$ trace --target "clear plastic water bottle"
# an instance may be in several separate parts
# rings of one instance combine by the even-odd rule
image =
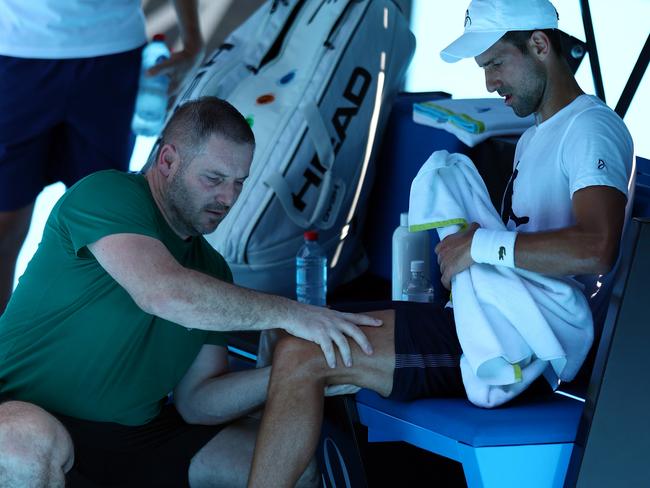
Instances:
[[[429,235],[427,231],[414,232],[410,232],[408,226],[408,213],[400,213],[400,225],[395,230],[392,237],[392,300],[402,300],[402,291],[404,286],[410,278],[410,263],[414,260],[424,260],[425,264],[425,268],[424,273],[425,277],[429,277],[429,264],[430,244]]]
[[[141,71],[138,91],[132,123],[132,130],[136,135],[153,136],[159,134],[163,127],[167,111],[169,78],[167,75],[147,76],[146,71],[158,63],[170,57],[170,51],[164,42],[165,38],[164,34],[156,34],[153,39],[142,51]]]
[[[415,260],[410,263],[411,276],[405,285],[402,292],[402,300],[406,301],[427,303],[428,302],[433,302],[434,296],[434,291],[430,282],[424,274],[425,264],[423,260]]]
[[[322,306],[326,305],[327,283],[327,258],[324,251],[318,243],[318,233],[314,231],[305,231],[304,236],[305,242],[298,251],[296,258],[296,295],[299,302],[313,305]]]

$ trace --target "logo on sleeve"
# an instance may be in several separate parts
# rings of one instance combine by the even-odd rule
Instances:
[[[606,162],[602,159],[598,159],[597,167],[599,170],[603,170],[607,168]]]
[[[506,254],[506,249],[504,246],[500,246],[498,253],[498,259],[502,261],[504,258]]]
[[[471,18],[469,14],[469,10],[467,8],[464,21],[464,27],[467,27],[469,23],[470,27],[472,23]]]

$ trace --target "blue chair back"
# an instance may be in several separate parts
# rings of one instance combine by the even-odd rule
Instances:
[[[613,268],[606,275],[589,275],[576,277],[585,287],[584,292],[589,302],[594,322],[594,345],[591,349],[582,367],[570,385],[561,385],[560,390],[585,398],[594,363],[598,344],[602,335],[603,328],[609,305],[615,278],[621,262],[621,252],[624,246],[622,241],[619,247],[619,255]],[[633,160],[633,168],[628,183],[628,197],[625,212],[625,218],[623,232],[624,237],[628,228],[631,224],[634,206],[637,175],[637,163]]]

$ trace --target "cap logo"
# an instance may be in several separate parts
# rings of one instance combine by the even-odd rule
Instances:
[[[466,12],[464,22],[464,27],[466,28],[468,25],[469,23],[470,27],[472,23],[471,18],[469,14],[469,9],[467,9]]]

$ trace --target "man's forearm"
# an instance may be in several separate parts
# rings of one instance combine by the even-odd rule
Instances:
[[[183,47],[189,51],[198,52],[203,48],[203,39],[200,30],[200,25],[198,17],[198,0],[173,0],[174,7],[179,21],[180,32],[183,43]]]
[[[612,246],[599,234],[582,231],[575,227],[555,231],[532,233],[519,233],[515,243],[515,263],[516,267],[554,276],[562,276],[586,274],[606,274],[614,264],[617,254],[617,247]]]
[[[183,403],[176,406],[186,420],[191,423],[211,425],[224,423],[252,412],[258,409],[264,404],[270,375],[270,367],[228,373],[209,379],[195,389],[189,397],[178,400]]]
[[[520,234],[515,245],[515,266],[546,274],[555,275],[605,274],[612,268],[616,260],[625,217],[626,195],[613,187],[594,186],[575,191],[572,201],[575,224],[566,228],[528,234]]]
[[[616,260],[625,217],[626,195],[616,188],[605,186],[590,186],[575,192],[572,199],[573,211],[575,224],[564,228],[532,233],[518,233],[514,249],[514,266],[549,275],[561,276],[587,274],[605,274],[612,268]],[[466,243],[462,235],[456,239],[462,245]],[[492,250],[491,257],[502,250]],[[508,248],[506,238],[503,247]],[[479,258],[477,262],[485,262]]]
[[[150,312],[163,318],[184,326],[206,330],[259,330],[282,327],[282,320],[288,317],[291,301],[282,297],[270,295],[239,287],[193,270],[182,268],[158,284],[149,291],[151,308]]]
[[[606,274],[616,262],[620,230],[613,228],[611,235],[604,237],[602,232],[591,232],[577,226],[551,231],[531,233],[517,233],[514,243],[514,253],[512,248],[508,249],[507,239],[503,238],[503,247],[495,239],[479,239],[480,243],[475,245],[474,238],[479,232],[473,223],[468,229],[448,236],[436,246],[443,285],[449,289],[451,278],[476,262],[497,265],[501,264],[500,255],[514,254],[514,267],[553,276],[566,276],[588,274]],[[512,261],[508,262],[503,258],[503,265],[512,266]],[[484,245],[491,245],[491,249],[484,249]],[[503,232],[514,237],[514,232]]]
[[[372,347],[358,325],[379,326],[381,321],[366,315],[339,312],[331,309],[298,303],[282,297],[269,295],[238,287],[207,275],[184,267],[170,254],[168,249],[158,240],[147,236],[126,233],[108,235],[87,246],[102,267],[130,296],[143,311],[187,327],[208,330],[262,330],[272,328],[280,328],[297,337],[319,344],[330,366],[334,367],[336,363],[335,346],[340,351],[345,364],[350,365],[351,353],[346,337],[350,337],[368,354],[372,354]]]

